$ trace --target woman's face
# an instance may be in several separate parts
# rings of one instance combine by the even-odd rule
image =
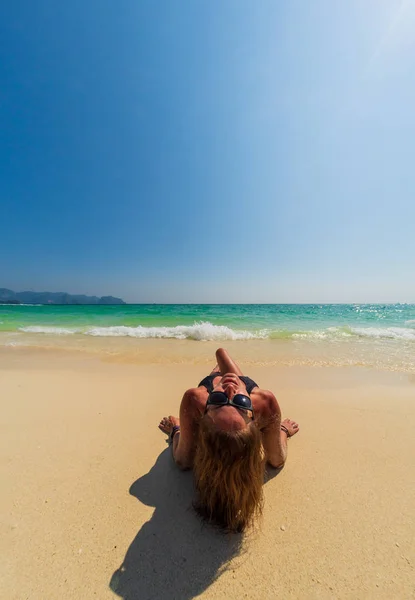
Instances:
[[[210,418],[216,428],[226,431],[246,429],[251,421],[251,413],[247,411],[230,405],[220,406],[215,406],[209,405],[206,413]],[[247,395],[246,385],[241,381],[237,375],[230,373],[224,375],[215,387],[213,391],[220,391],[225,393],[230,400],[238,393]]]

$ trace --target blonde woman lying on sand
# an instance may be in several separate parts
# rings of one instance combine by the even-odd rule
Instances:
[[[278,402],[272,392],[260,389],[256,383],[248,377],[243,376],[241,371],[224,348],[216,351],[217,364],[211,374],[200,382],[199,386],[186,391],[181,402],[180,419],[170,416],[162,419],[158,427],[169,436],[175,461],[181,469],[193,468],[197,494],[195,508],[203,518],[230,531],[241,532],[261,513],[263,500],[262,489],[266,461],[274,468],[283,468],[287,454],[287,439],[299,431],[299,424],[289,419],[281,420],[281,412]]]

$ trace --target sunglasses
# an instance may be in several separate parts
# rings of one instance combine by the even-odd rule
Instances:
[[[205,414],[207,408],[209,405],[216,406],[221,406],[230,405],[243,410],[248,410],[252,412],[252,419],[254,418],[254,414],[252,402],[250,397],[246,395],[240,393],[235,395],[231,401],[224,392],[218,391],[213,391],[209,396],[206,405]]]

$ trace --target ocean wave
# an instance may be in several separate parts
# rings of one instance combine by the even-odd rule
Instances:
[[[133,327],[122,326],[102,327],[98,327],[84,331],[85,335],[108,337],[123,337],[125,336],[137,338],[155,338],[190,339],[198,341],[240,340],[259,339],[267,338],[267,332],[251,332],[243,330],[236,331],[226,326],[218,326],[208,322],[201,322],[188,326],[162,327],[145,327],[141,326]]]
[[[333,327],[329,327],[322,330],[311,330],[295,332],[291,332],[290,336],[294,339],[319,340],[331,340],[350,337],[353,335],[349,328]]]
[[[215,325],[209,322],[196,322],[192,325],[166,326],[153,327],[137,326],[109,326],[74,328],[38,325],[18,328],[20,332],[63,336],[77,334],[95,337],[130,337],[140,339],[168,339],[204,341],[232,341],[262,339],[304,341],[320,341],[339,342],[354,338],[391,339],[406,341],[415,341],[415,329],[399,327],[328,327],[323,329],[309,330],[265,329],[253,331],[243,330],[237,330],[224,325]]]
[[[385,338],[403,340],[411,341],[415,341],[415,331],[412,329],[396,327],[380,328],[372,327],[362,328],[358,328],[354,327],[349,329],[351,329],[352,333],[361,337],[378,338],[378,339]]]
[[[9,303],[0,303],[0,306],[15,307],[34,307],[45,306],[41,304],[29,304],[21,303],[17,304]]]
[[[42,333],[47,334],[66,335],[70,335],[75,333],[79,330],[75,329],[71,329],[59,327],[45,326],[28,326],[19,328],[19,331],[30,333]]]
[[[377,339],[391,339],[409,341],[415,341],[415,331],[412,329],[397,327],[386,327],[382,328],[370,327],[351,327],[345,326],[343,327],[331,327],[321,330],[311,330],[292,333],[291,337],[295,339],[336,341],[349,339],[359,337]]]

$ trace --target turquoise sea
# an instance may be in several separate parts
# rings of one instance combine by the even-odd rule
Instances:
[[[0,305],[0,344],[4,346],[45,345],[53,345],[53,338],[59,338],[59,346],[74,345],[68,341],[82,338],[84,348],[87,338],[129,338],[138,341],[149,338],[161,338],[174,340],[213,341],[223,344],[228,342],[268,341],[268,352],[272,352],[272,348],[285,348],[288,354],[312,349],[313,356],[318,356],[318,347],[326,357],[329,351],[334,356],[344,354],[347,348],[348,363],[355,352],[357,364],[367,364],[361,357],[362,351],[369,357],[371,349],[378,356],[384,354],[384,360],[377,363],[391,365],[391,355],[394,370],[412,371],[415,361],[415,304],[311,304],[305,305],[279,304],[237,305],[233,304],[213,305],[176,305],[140,304],[107,306]]]

